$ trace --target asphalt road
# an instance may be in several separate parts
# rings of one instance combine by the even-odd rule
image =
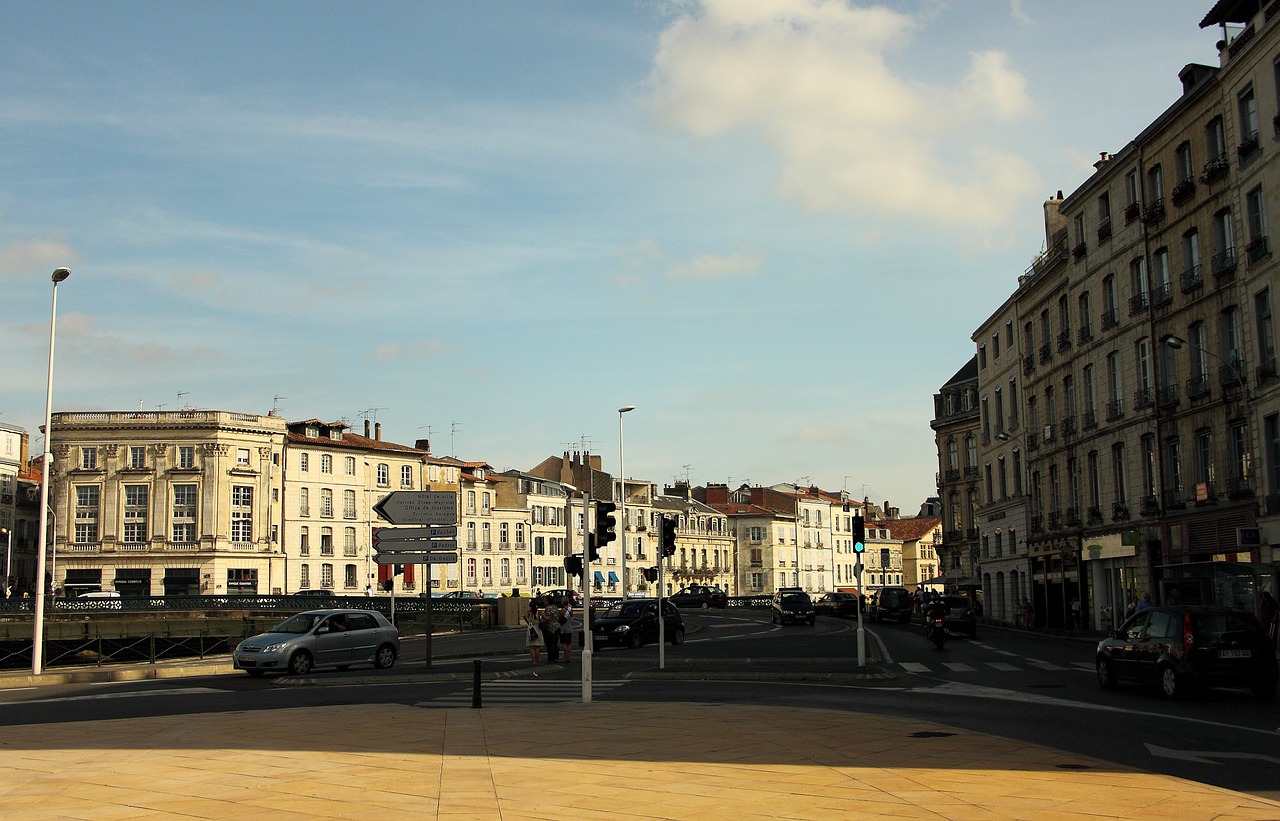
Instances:
[[[1166,701],[1153,689],[1127,685],[1112,691],[1101,691],[1093,677],[1092,643],[984,628],[978,640],[952,639],[941,652],[924,639],[920,625],[865,625],[868,666],[858,667],[856,624],[847,620],[820,618],[817,625],[772,626],[765,611],[731,610],[687,613],[688,637],[683,646],[665,646],[660,670],[658,647],[601,650],[592,655],[592,700],[713,702],[817,707],[928,719],[962,729],[1007,737],[1280,800],[1280,704],[1256,701],[1247,691],[1215,690],[1184,701]],[[285,677],[254,679],[239,674],[0,691],[0,724],[35,724],[121,717],[385,702],[423,705],[470,706],[477,658],[480,662],[482,704],[576,701],[583,697],[580,649],[571,664],[534,667],[523,652],[522,630],[434,637],[435,660],[428,671],[421,654],[422,640],[406,637],[404,656],[394,669],[319,673],[300,679]]]

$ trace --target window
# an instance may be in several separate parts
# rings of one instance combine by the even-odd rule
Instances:
[[[1148,304],[1148,295],[1149,291],[1146,268],[1145,257],[1138,257],[1130,262],[1130,283],[1133,295],[1130,301],[1130,316],[1146,311]]]
[[[99,538],[98,534],[100,489],[98,485],[76,485],[75,490],[75,511],[74,542],[79,543],[96,543]]]
[[[1179,184],[1192,181],[1195,175],[1192,157],[1191,145],[1189,141],[1185,141],[1175,149],[1175,162],[1176,182]]]
[[[1114,275],[1108,274],[1103,280],[1103,313],[1101,319],[1101,330],[1107,330],[1118,325],[1118,299],[1117,288]]]
[[[299,468],[301,472],[309,472],[309,455],[306,451],[299,453]]]
[[[299,527],[299,552],[301,556],[310,556],[309,531],[309,527],[304,525]]]
[[[195,467],[194,451],[194,447],[190,446],[180,446],[178,449],[178,467],[181,469],[191,469]]]
[[[1147,199],[1149,203],[1155,203],[1159,201],[1164,197],[1162,168],[1160,164],[1155,164],[1147,171]]]
[[[148,541],[147,534],[148,485],[124,485],[124,512],[122,538],[123,543],[137,544]]]
[[[327,526],[321,528],[321,533],[320,556],[334,556],[333,529]]]
[[[321,494],[320,516],[323,518],[333,518],[334,512],[333,490],[329,488],[322,488]]]
[[[321,587],[325,589],[332,589],[334,586],[334,569],[332,563],[325,563],[321,565]]]
[[[1224,353],[1223,358],[1229,366],[1230,376],[1233,381],[1239,381],[1240,375],[1240,363],[1242,344],[1239,310],[1236,306],[1229,306],[1221,312],[1220,319],[1221,337]]]
[[[1207,163],[1225,161],[1227,149],[1225,135],[1224,123],[1222,117],[1216,117],[1206,125],[1206,147]]]
[[[300,589],[310,589],[310,566],[307,564],[300,564]]]
[[[1092,326],[1090,296],[1089,292],[1085,291],[1080,294],[1078,298],[1078,311],[1079,333],[1080,341],[1085,342],[1092,338]]]
[[[343,555],[346,557],[352,557],[356,556],[357,550],[355,528],[351,527],[346,527],[343,534],[344,538],[344,544],[343,542],[344,551]]]
[[[135,446],[129,447],[129,460],[128,464],[131,469],[141,469],[146,467],[145,447]]]
[[[1196,481],[1200,484],[1212,484],[1214,480],[1213,459],[1213,448],[1212,431],[1203,429],[1196,432]]]
[[[236,463],[237,467],[249,467],[251,463],[250,460],[250,450],[247,448],[238,448],[237,450]]]
[[[1098,218],[1099,222],[1098,229],[1098,236],[1099,242],[1103,241],[1111,236],[1112,231],[1111,224],[1111,206],[1108,192],[1104,192],[1098,198],[1097,202]]]
[[[1170,284],[1170,273],[1169,252],[1167,247],[1163,247],[1156,250],[1153,255],[1152,262],[1153,291],[1159,296],[1161,291],[1167,291]]]
[[[413,469],[411,465],[403,465],[401,468],[401,488],[413,488]]]
[[[1227,208],[1220,211],[1213,216],[1213,235],[1215,251],[1214,268],[1215,273],[1224,270],[1225,266],[1233,261],[1234,243],[1231,210]]]
[[[389,466],[385,463],[379,463],[376,467],[376,473],[377,485],[381,487],[388,487],[390,483],[389,476]]]
[[[1252,85],[1249,85],[1238,94],[1238,104],[1239,130],[1241,137],[1240,154],[1245,155],[1257,148],[1258,136],[1259,136],[1257,103]]]
[[[1180,441],[1176,438],[1170,438],[1165,445],[1165,469],[1167,478],[1166,489],[1169,493],[1172,501],[1181,501],[1182,475]]]
[[[344,457],[345,474],[348,476],[356,476],[356,462],[355,458],[351,456]]]
[[[235,543],[247,543],[253,541],[253,487],[246,485],[232,485],[231,518],[231,541]]]
[[[1197,229],[1191,229],[1184,234],[1182,238],[1183,266],[1183,275],[1182,282],[1184,289],[1200,282],[1200,249]]]
[[[1266,379],[1276,375],[1275,352],[1275,340],[1269,296],[1269,288],[1264,288],[1254,296],[1255,320],[1255,328],[1258,346],[1259,378]]]
[[[84,470],[95,470],[97,466],[96,449],[91,447],[80,448],[80,467]]]
[[[1246,212],[1248,233],[1251,249],[1266,238],[1267,232],[1262,186],[1257,186],[1248,192],[1246,196]]]
[[[1138,373],[1138,386],[1144,392],[1149,394],[1154,386],[1154,377],[1152,365],[1150,340],[1146,337],[1141,337],[1135,344],[1135,351]]]
[[[171,536],[173,542],[180,544],[193,544],[196,540],[197,484],[176,484],[172,486],[173,494]]]
[[[1201,322],[1196,322],[1188,328],[1188,344],[1192,378],[1207,380],[1209,375],[1209,362],[1205,347],[1206,339],[1205,323]]]
[[[1098,455],[1096,451],[1091,451],[1088,455],[1088,478],[1090,497],[1090,503],[1092,508],[1099,508],[1100,504],[1100,475]]]
[[[302,517],[310,517],[309,494],[309,488],[302,486],[299,490],[299,515]]]
[[[1118,402],[1123,396],[1122,375],[1119,356],[1119,352],[1113,351],[1106,356],[1107,375],[1109,391],[1109,398],[1111,402]]]
[[[1136,205],[1140,202],[1137,171],[1131,169],[1124,177],[1126,203],[1131,206]],[[1129,218],[1128,211],[1125,218]]]
[[[1142,458],[1142,488],[1144,497],[1155,497],[1157,493],[1157,474],[1155,444],[1155,435],[1147,434],[1141,437],[1140,443]]]
[[[1127,505],[1128,498],[1126,484],[1126,464],[1124,442],[1113,445],[1113,475],[1116,504],[1123,506]]]

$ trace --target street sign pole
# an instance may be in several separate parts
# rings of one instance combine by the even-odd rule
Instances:
[[[582,653],[582,703],[590,705],[592,698],[592,668],[594,639],[591,630],[591,593],[592,589],[590,551],[591,518],[590,507],[591,502],[590,487],[590,471],[588,467],[588,485],[583,494],[583,572],[582,576],[584,593],[583,612],[583,626],[585,642]],[[589,467],[590,463],[589,458],[585,460]]]
[[[864,591],[862,577],[863,567],[860,553],[855,564],[858,593],[858,623],[856,631],[858,666],[863,668],[866,664],[865,639],[863,620],[862,602],[864,595]]]

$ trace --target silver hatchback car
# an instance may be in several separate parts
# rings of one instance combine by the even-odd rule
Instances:
[[[354,664],[370,663],[377,668],[388,668],[394,664],[400,651],[400,642],[397,629],[380,613],[373,611],[341,609],[321,609],[300,613],[289,618],[264,633],[246,639],[238,645],[233,655],[235,668],[245,670],[250,676],[260,676],[267,672],[285,672],[295,675],[305,675],[315,667],[335,667],[341,671]]]

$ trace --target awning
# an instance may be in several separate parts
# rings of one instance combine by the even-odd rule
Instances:
[[[594,578],[597,583],[604,583],[604,577],[602,571],[594,571]]]
[[[619,579],[615,572],[609,570],[608,575],[608,581],[611,583],[618,583]]]

